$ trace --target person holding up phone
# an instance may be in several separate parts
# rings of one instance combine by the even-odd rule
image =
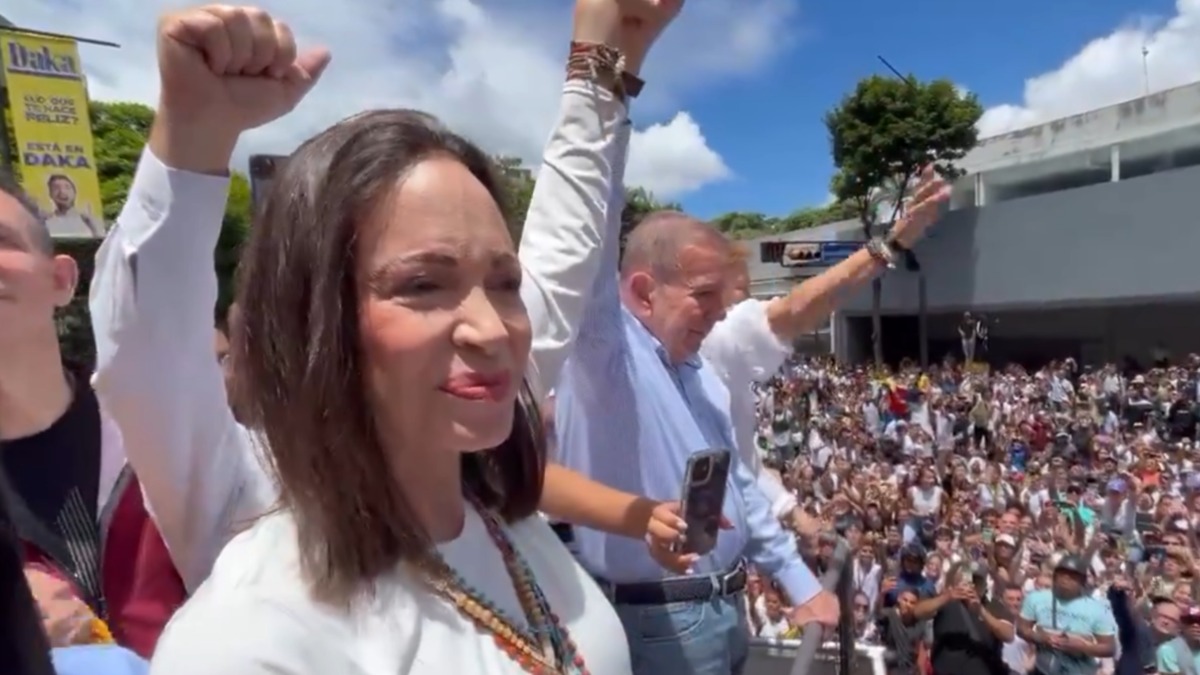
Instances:
[[[1014,618],[1003,602],[987,595],[987,568],[980,562],[955,565],[947,575],[945,590],[937,595],[917,603],[913,614],[919,619],[932,620],[931,662],[933,675],[956,675],[960,673],[978,673],[982,675],[1008,675],[1008,668],[1003,659],[1002,647],[1015,638]]]

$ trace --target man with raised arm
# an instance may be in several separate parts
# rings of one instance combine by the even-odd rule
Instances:
[[[813,536],[818,523],[796,508],[796,500],[771,473],[762,471],[762,462],[754,442],[756,402],[750,386],[766,381],[778,372],[799,337],[813,331],[830,316],[839,301],[887,269],[885,259],[871,251],[871,247],[890,246],[906,249],[912,246],[938,216],[940,206],[948,197],[949,191],[945,183],[931,170],[924,173],[904,217],[891,230],[887,239],[872,243],[826,271],[797,285],[789,293],[767,300],[749,298],[749,279],[745,254],[735,256],[731,273],[728,312],[702,343],[701,352],[728,388],[737,447],[742,459],[757,478],[758,485],[770,501],[776,516],[792,518],[800,531],[807,536]]]
[[[647,217],[629,236],[624,259],[619,262],[616,241],[607,242],[602,268],[575,347],[556,390],[556,429],[559,457],[568,466],[617,489],[658,499],[679,498],[690,456],[710,449],[736,450],[738,444],[730,406],[730,390],[699,349],[726,314],[731,244],[715,228],[678,212],[658,212]],[[691,556],[692,574],[668,575],[632,542],[593,530],[577,528],[576,538],[581,562],[608,591],[626,628],[635,671],[640,675],[663,673],[739,673],[747,659],[749,630],[742,609],[747,560],[779,582],[796,606],[791,618],[794,625],[837,623],[837,599],[822,589],[797,552],[795,540],[781,528],[775,511],[750,468],[734,456],[722,512],[733,528],[720,534],[715,550],[703,557]],[[885,242],[873,242],[840,274],[867,278],[895,256]],[[777,325],[789,328],[799,322],[790,311],[780,311]],[[609,217],[620,213],[622,191],[618,183]],[[761,316],[764,332],[773,327]]]
[[[155,124],[122,214],[98,254],[90,301],[99,362],[94,384],[98,397],[123,434],[130,461],[140,475],[147,500],[188,589],[194,589],[206,578],[220,549],[239,527],[271,507],[277,492],[248,433],[232,415],[220,367],[212,355],[212,316],[217,290],[211,254],[217,240],[228,190],[228,164],[242,132],[269,122],[292,110],[316,83],[331,59],[321,48],[299,53],[280,73],[246,69],[205,31],[206,22],[252,22],[258,9],[215,6],[190,11],[187,22],[169,17],[173,32],[160,31],[158,43],[162,91]],[[617,235],[606,217],[618,140],[628,137],[626,102],[590,78],[565,83],[559,114],[545,152],[519,250],[524,272],[521,293],[533,325],[532,359],[542,381],[553,381],[571,346],[597,269],[601,244]],[[633,536],[674,537],[676,519],[664,505],[611,490],[553,466],[548,472],[543,507],[549,514]],[[621,51],[630,94],[643,58],[676,11],[663,11],[658,0],[577,0],[573,41],[608,44]]]

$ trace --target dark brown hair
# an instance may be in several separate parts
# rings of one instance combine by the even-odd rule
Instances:
[[[262,434],[281,484],[281,507],[292,510],[297,524],[302,568],[318,599],[344,604],[371,587],[371,580],[402,562],[418,562],[432,551],[432,543],[393,478],[393,469],[384,454],[367,396],[361,348],[356,244],[370,215],[392,194],[408,172],[425,159],[443,155],[461,162],[500,204],[503,189],[486,154],[430,116],[405,109],[368,112],[343,121],[304,143],[277,174],[243,254],[236,298],[241,320],[232,323],[231,355],[237,365],[238,398],[249,426]],[[516,418],[511,436],[496,449],[462,455],[464,491],[511,521],[533,514],[541,497],[545,452],[536,405],[526,384],[516,404]]]

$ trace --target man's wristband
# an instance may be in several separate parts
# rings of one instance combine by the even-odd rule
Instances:
[[[896,265],[896,256],[891,247],[880,238],[874,238],[865,243],[865,249],[876,262],[888,269],[895,269]]]
[[[621,101],[638,97],[646,83],[641,78],[624,70],[624,57],[618,49],[604,44],[577,41],[573,41],[570,46],[570,51],[566,67],[566,80],[580,79],[592,82],[608,90]]]

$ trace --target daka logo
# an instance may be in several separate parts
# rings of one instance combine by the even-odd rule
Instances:
[[[8,71],[12,73],[66,79],[81,79],[81,74],[79,70],[77,60],[73,54],[57,52],[48,45],[43,45],[39,48],[30,48],[11,39],[8,43]]]

